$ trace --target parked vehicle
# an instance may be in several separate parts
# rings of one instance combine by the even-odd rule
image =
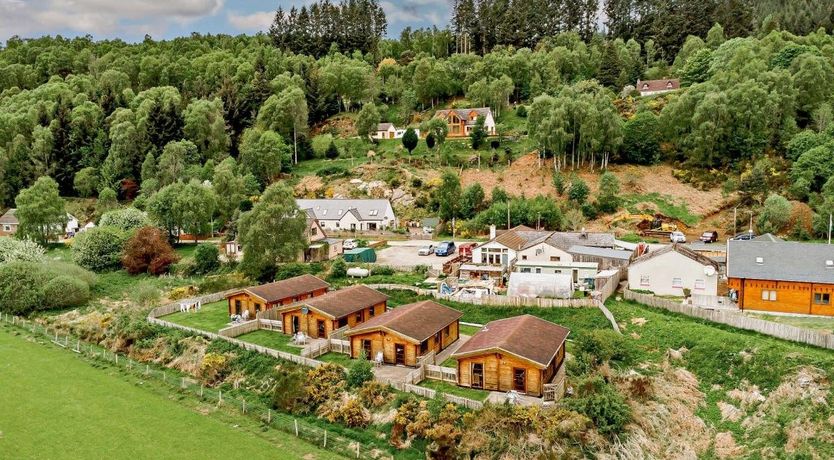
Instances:
[[[421,256],[426,256],[430,255],[435,252],[435,248],[433,245],[429,244],[429,245],[422,246],[418,251],[418,255]]]
[[[468,257],[472,258],[472,252],[474,248],[477,245],[474,243],[463,243],[458,248],[458,254],[461,256]]]
[[[756,237],[755,233],[754,233],[750,231],[741,233],[735,235],[734,240],[742,241],[746,241],[754,239]]]
[[[351,249],[355,249],[359,246],[357,240],[353,239],[345,239],[342,245],[343,249],[347,250]]]
[[[435,255],[438,256],[445,257],[454,254],[456,251],[456,247],[454,243],[450,241],[446,241],[439,244],[435,250]]]
[[[682,232],[678,231],[673,231],[670,235],[670,241],[673,243],[685,243],[686,241],[686,237]]]
[[[713,231],[709,231],[703,232],[701,236],[700,235],[700,240],[705,243],[713,243],[718,241],[718,232],[714,230]]]
[[[423,233],[429,235],[433,234],[434,229],[433,227],[425,226],[423,228]]]

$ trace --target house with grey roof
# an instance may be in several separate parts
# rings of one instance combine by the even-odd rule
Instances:
[[[680,244],[670,244],[661,249],[653,250],[633,260],[628,269],[628,288],[632,290],[650,291],[656,295],[674,296],[683,297],[688,290],[692,294],[715,296],[718,291],[719,265],[715,261]]]
[[[626,267],[634,257],[635,252],[627,250],[612,248],[577,245],[573,245],[566,251],[573,257],[574,261],[581,262],[592,262],[598,264],[599,270],[607,270],[617,268]]]
[[[337,231],[360,232],[386,230],[398,227],[398,221],[390,201],[386,199],[296,199],[298,207],[316,219],[321,228],[325,231]]]
[[[439,118],[444,119],[447,123],[449,128],[448,137],[464,137],[469,135],[477,122],[478,118],[484,118],[484,129],[488,135],[496,135],[496,124],[493,116],[492,111],[489,107],[482,107],[478,108],[469,108],[438,110],[435,114],[435,118]]]
[[[728,285],[732,291],[731,297],[737,299],[738,306],[742,309],[787,313],[834,316],[834,306],[831,301],[834,294],[834,246],[822,244],[781,241],[762,241],[758,240],[744,241],[729,240],[727,244],[727,269]]]
[[[405,128],[398,128],[392,123],[385,122],[383,123],[379,123],[372,137],[375,139],[401,139],[404,135],[407,129]],[[419,138],[420,134],[420,130],[418,128],[414,128],[415,133]]]

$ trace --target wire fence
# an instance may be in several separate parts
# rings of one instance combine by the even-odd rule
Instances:
[[[369,446],[351,439],[336,431],[325,429],[308,421],[273,409],[254,396],[248,400],[233,390],[225,392],[221,389],[208,387],[178,371],[134,360],[123,354],[113,352],[102,347],[82,341],[78,338],[65,333],[55,331],[35,322],[16,316],[0,313],[0,320],[45,339],[60,347],[94,361],[105,362],[133,376],[162,383],[172,391],[205,402],[234,415],[247,417],[258,422],[263,426],[295,436],[313,445],[332,451],[349,458],[376,459],[394,459],[391,448],[386,445]]]

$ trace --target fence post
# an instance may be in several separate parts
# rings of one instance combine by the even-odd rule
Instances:
[[[299,434],[298,429],[297,419],[294,419],[294,422],[295,434],[297,438]]]
[[[202,400],[203,396],[203,384],[201,384],[200,389],[200,397]]]
[[[357,441],[356,448],[356,458],[358,459],[360,455],[360,446],[358,442]]]
[[[146,364],[146,369],[145,373],[146,375],[149,374],[149,366],[150,365]]]
[[[327,444],[327,430],[325,430],[324,434],[324,438],[323,447],[326,448]]]
[[[271,424],[271,409],[268,409],[268,418],[267,423],[270,424]]]
[[[222,402],[222,390],[219,390],[219,402],[223,403]]]
[[[244,398],[242,401],[242,413],[245,414],[246,412],[246,403]]]

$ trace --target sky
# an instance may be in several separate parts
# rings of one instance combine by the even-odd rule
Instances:
[[[168,39],[193,33],[252,34],[267,30],[279,5],[286,9],[294,5],[299,7],[314,0],[293,1],[289,0],[0,0],[0,42],[16,35],[25,38],[59,34],[66,37],[90,35],[97,39],[120,38],[129,41],[141,41],[146,33],[157,39]],[[388,36],[396,37],[405,26],[419,27],[432,25],[445,26],[449,21],[450,0],[379,0],[388,17]]]

